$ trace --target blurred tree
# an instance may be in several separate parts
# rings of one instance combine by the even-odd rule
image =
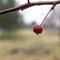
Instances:
[[[33,26],[37,23],[34,21],[30,24]]]
[[[19,27],[17,26],[21,27],[23,23],[23,20],[21,15],[19,14],[17,13],[19,12],[14,11],[16,12],[11,12],[6,14],[0,15],[0,29],[2,29],[4,33],[7,33],[10,34],[8,33],[15,30]],[[0,10],[1,10],[13,7],[15,6],[15,0],[0,0]],[[18,22],[18,20],[19,20],[19,21]]]

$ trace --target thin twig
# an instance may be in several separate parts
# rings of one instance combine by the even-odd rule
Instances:
[[[29,5],[30,4],[30,0],[28,0]]]
[[[16,11],[19,10],[23,10],[36,5],[53,5],[55,3],[56,4],[60,4],[60,1],[49,1],[43,2],[39,1],[41,2],[30,2],[30,4],[28,3],[23,4],[17,7],[13,7],[8,9],[2,10],[0,11],[0,15],[3,14],[10,12]]]

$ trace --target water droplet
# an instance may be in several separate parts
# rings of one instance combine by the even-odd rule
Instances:
[[[40,34],[38,34],[36,35],[40,36]]]

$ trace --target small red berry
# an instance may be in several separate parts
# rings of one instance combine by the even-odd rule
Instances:
[[[37,34],[38,34],[42,33],[43,29],[40,25],[35,25],[33,29],[33,31]]]

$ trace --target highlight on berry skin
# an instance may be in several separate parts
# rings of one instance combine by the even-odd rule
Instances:
[[[41,34],[43,30],[42,26],[38,25],[35,25],[33,29],[33,32],[37,34],[37,35]]]

